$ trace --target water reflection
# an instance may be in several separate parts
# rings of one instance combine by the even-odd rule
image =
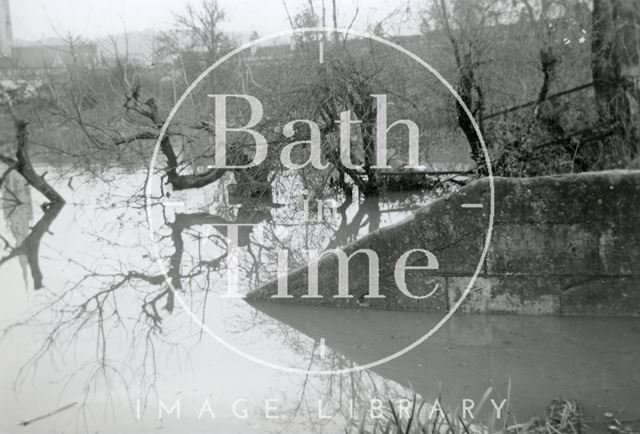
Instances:
[[[31,202],[31,192],[29,188],[19,175],[13,172],[9,172],[4,180],[3,187],[0,191],[0,196],[4,218],[8,223],[8,231],[11,234],[16,245],[22,243],[28,234],[31,221],[33,217],[33,210]],[[26,288],[28,285],[29,265],[26,256],[20,255],[18,259],[22,270],[23,278]],[[6,246],[11,246],[9,240],[3,239]]]
[[[10,173],[2,190],[2,201],[9,204],[3,207],[4,218],[9,222],[9,230],[15,241],[13,246],[3,237],[8,253],[0,259],[0,267],[6,262],[18,256],[23,273],[23,278],[27,287],[26,272],[30,269],[34,290],[42,289],[44,277],[40,266],[39,255],[40,244],[44,235],[48,232],[51,225],[65,205],[60,202],[47,203],[41,206],[43,214],[33,227],[29,227],[33,216],[33,206],[29,186],[22,183],[17,174]]]
[[[154,240],[148,239],[141,189],[145,174],[112,171],[104,176],[108,183],[92,176],[75,183],[77,187],[58,186],[69,204],[64,209],[48,207],[30,232],[25,221],[33,220],[33,200],[24,195],[22,208],[3,209],[2,233],[15,239],[15,245],[40,246],[27,262],[36,283],[35,269],[48,284],[35,294],[18,293],[2,307],[4,350],[16,356],[2,361],[2,384],[6,391],[15,386],[21,403],[4,393],[0,404],[13,416],[0,421],[0,431],[11,432],[19,422],[48,413],[73,401],[78,405],[43,422],[48,427],[66,428],[72,421],[81,431],[98,430],[109,432],[114,422],[120,431],[143,432],[163,427],[169,432],[219,430],[225,432],[333,432],[357,428],[372,399],[412,398],[414,391],[429,403],[441,392],[458,406],[461,396],[477,399],[492,385],[496,399],[505,394],[508,377],[513,378],[521,398],[516,411],[529,414],[559,393],[573,392],[595,406],[638,398],[640,375],[634,363],[640,351],[636,343],[640,328],[636,320],[609,321],[606,328],[595,322],[572,319],[460,317],[453,321],[428,344],[389,364],[370,370],[329,377],[305,376],[281,373],[244,359],[210,339],[176,300],[167,278],[193,314],[228,342],[258,358],[299,369],[340,369],[362,364],[406,346],[436,318],[424,313],[402,314],[359,310],[269,305],[250,306],[242,300],[220,298],[228,292],[229,223],[244,223],[238,232],[240,293],[273,279],[277,272],[275,249],[287,249],[290,269],[308,261],[309,253],[339,246],[406,216],[430,198],[422,194],[409,192],[366,199],[338,194],[320,198],[307,191],[300,179],[275,178],[270,197],[241,198],[234,194],[234,177],[227,175],[217,184],[170,198],[187,206],[173,207],[159,199],[150,210],[158,224]],[[158,419],[158,399],[170,405],[179,399],[184,413],[180,420],[169,414]],[[0,270],[6,283],[22,280],[25,268],[17,270],[6,259]],[[229,407],[236,400],[245,398],[249,419],[238,418]],[[275,400],[280,418],[271,420],[264,415],[266,400]],[[336,201],[336,211],[323,210],[320,222],[316,199]],[[216,418],[198,417],[205,400],[209,400]],[[610,342],[612,350],[600,351],[599,342]],[[40,422],[25,428],[39,432]],[[316,221],[301,223],[307,213]],[[575,368],[574,359],[586,362]],[[158,265],[158,259],[166,270],[166,277]]]
[[[3,343],[11,348],[27,336],[45,336],[41,339],[29,339],[30,345],[16,353],[20,365],[7,371],[3,383],[12,382],[23,394],[32,376],[48,381],[64,379],[66,394],[79,403],[72,413],[88,420],[98,392],[109,405],[116,406],[112,395],[119,395],[132,405],[137,397],[148,403],[163,388],[161,367],[166,357],[178,365],[191,364],[193,352],[212,343],[203,338],[202,330],[189,321],[184,311],[176,309],[174,294],[157,266],[152,242],[146,236],[142,199],[137,193],[144,178],[144,173],[127,174],[121,172],[99,178],[76,179],[74,190],[68,185],[57,186],[68,200],[67,211],[61,214],[61,206],[49,206],[30,232],[26,233],[33,208],[32,199],[25,195],[21,200],[24,204],[12,211],[5,207],[3,228],[15,238],[18,247],[10,251],[3,261],[2,271],[8,283],[14,278],[9,259],[23,253],[38,288],[46,277],[47,285],[34,300],[24,300],[26,313],[7,315]],[[418,195],[407,195],[383,205],[367,202],[361,205],[353,198],[344,199],[333,220],[311,225],[298,224],[302,206],[284,207],[288,200],[280,183],[273,198],[257,197],[239,198],[226,188],[234,179],[230,177],[202,194],[205,207],[194,209],[175,209],[160,203],[152,209],[162,220],[162,232],[156,242],[171,283],[200,317],[226,337],[284,363],[301,366],[316,362],[313,351],[318,343],[284,324],[258,312],[241,301],[227,303],[216,297],[225,291],[229,223],[252,224],[239,231],[238,244],[242,251],[242,283],[247,289],[272,278],[275,271],[272,252],[280,246],[291,250],[291,266],[306,260],[301,250],[345,243],[382,224],[385,214],[405,215],[408,209],[419,202]],[[225,364],[230,355],[220,358],[217,347],[215,359]],[[40,402],[41,414],[53,409]],[[54,372],[53,366],[64,366],[61,372]],[[39,401],[36,393],[29,400]],[[67,363],[72,354],[75,362]]]
[[[405,385],[409,384],[429,403],[441,396],[454,406],[460,406],[463,399],[480,397],[491,386],[496,396],[505,396],[511,390],[511,411],[522,420],[547,405],[540,397],[578,398],[588,409],[613,408],[617,402],[633,402],[640,396],[640,370],[636,362],[640,352],[640,345],[637,341],[640,325],[636,319],[546,317],[507,315],[458,315],[449,320],[438,333],[417,348],[391,362],[371,369],[381,377]],[[363,365],[382,353],[391,353],[417,340],[441,318],[437,314],[425,312],[403,312],[401,316],[396,312],[364,309],[352,310],[350,321],[340,313],[345,309],[310,306],[299,306],[253,301],[253,305],[261,311],[317,340],[324,339],[332,350],[353,363]]]

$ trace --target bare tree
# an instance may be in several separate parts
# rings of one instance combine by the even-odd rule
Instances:
[[[640,12],[637,2],[629,0],[594,0],[593,7],[592,69],[596,96],[601,116],[605,122],[616,123],[622,127],[632,159],[640,150],[637,143],[640,137],[640,63]]]
[[[43,175],[38,174],[31,162],[28,129],[28,122],[22,119],[16,114],[11,96],[8,97],[7,108],[15,127],[16,135],[15,156],[0,154],[0,162],[4,163],[7,167],[0,178],[0,188],[13,170],[21,175],[28,185],[41,193],[49,201],[41,205],[44,214],[24,239],[15,246],[11,246],[7,240],[3,238],[6,246],[11,251],[0,259],[0,266],[11,259],[21,255],[26,256],[31,272],[35,290],[43,288],[43,276],[39,263],[39,249],[43,237],[48,231],[52,223],[56,218],[65,204],[65,200],[45,179]]]

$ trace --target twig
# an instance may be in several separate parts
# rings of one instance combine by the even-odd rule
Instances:
[[[538,104],[538,100],[534,100],[536,101],[531,101],[502,110],[482,116],[482,120],[484,120],[496,117],[515,111],[534,105]],[[593,82],[591,82],[569,89],[547,96],[545,100],[550,100],[564,95],[585,89],[593,86]]]
[[[47,418],[67,410],[72,408],[76,406],[79,402],[73,402],[73,403],[63,406],[58,409],[44,415],[19,423],[18,425],[21,426],[25,427],[33,423]]]

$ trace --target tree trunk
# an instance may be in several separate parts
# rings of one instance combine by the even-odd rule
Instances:
[[[638,147],[640,116],[640,9],[637,0],[594,0],[592,19],[592,70],[596,100],[603,120],[619,124],[623,131],[629,144],[631,157],[638,152]]]

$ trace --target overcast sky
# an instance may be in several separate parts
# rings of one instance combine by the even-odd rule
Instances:
[[[126,27],[126,31],[133,31],[153,29],[165,29],[171,25],[173,12],[183,11],[187,2],[183,0],[10,0],[14,38],[32,40],[56,36],[56,31],[65,34],[81,35],[87,38],[100,37],[109,34],[122,33]],[[288,29],[288,23],[281,0],[220,0],[228,16],[227,30],[238,32],[250,32],[255,30],[262,35]],[[360,10],[353,28],[357,30],[366,30],[368,23],[375,22],[385,17],[398,8],[404,10],[410,1],[414,17],[424,0],[359,0],[358,7],[355,0],[338,0],[339,26],[348,26],[356,10]],[[299,9],[305,0],[285,0],[292,15]],[[403,34],[412,27],[417,31],[416,21],[410,25],[403,25]],[[321,0],[314,0],[320,10]],[[325,0],[327,5],[331,5],[331,0]],[[202,0],[191,0],[196,4]]]

